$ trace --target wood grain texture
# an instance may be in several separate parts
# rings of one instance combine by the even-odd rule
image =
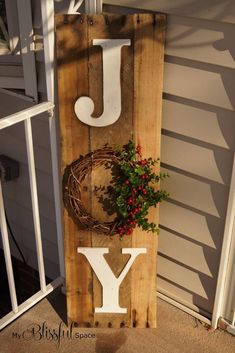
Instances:
[[[58,77],[61,132],[62,164],[61,171],[62,175],[65,167],[78,157],[103,146],[107,143],[111,145],[117,144],[122,145],[132,138],[142,145],[146,156],[158,157],[160,153],[161,114],[164,29],[165,17],[161,15],[146,14],[129,16],[120,15],[76,16],[58,16],[57,23]],[[82,231],[77,228],[64,210],[66,278],[68,314],[69,322],[73,321],[81,325],[88,325],[102,327],[156,327],[156,290],[155,292],[157,242],[156,237],[136,230],[133,237],[125,237],[121,242],[117,236],[110,238],[104,235]],[[122,47],[121,63],[122,112],[120,118],[115,124],[101,128],[89,127],[82,123],[76,118],[73,107],[77,98],[85,95],[91,97],[95,106],[94,117],[100,116],[103,111],[102,62],[102,51],[100,47],[92,46],[92,40],[103,38],[127,38],[132,40],[132,47]],[[120,306],[128,309],[127,314],[94,314],[94,308],[102,305],[102,288],[95,274],[92,274],[90,266],[84,256],[77,254],[77,246],[109,247],[109,253],[105,258],[116,276],[120,274],[130,256],[121,254],[121,249],[127,247],[147,247],[148,255],[139,255],[120,287]],[[109,184],[110,175],[107,170],[100,168],[92,171],[86,182],[83,194],[83,201],[88,210],[98,219],[106,219],[113,216],[108,215],[104,205],[97,201],[96,189]],[[156,209],[152,211],[151,217],[157,221]],[[112,85],[112,77],[109,84]]]
[[[145,157],[151,156],[156,159],[160,157],[160,145],[161,123],[163,75],[164,36],[165,30],[165,15],[135,15],[135,39],[134,80],[134,134],[136,142],[142,146]],[[156,327],[156,266],[157,244],[157,237],[137,229],[132,238],[132,247],[147,247],[147,256],[137,258],[136,265],[132,270],[132,289],[131,293],[132,319],[132,324],[136,327]],[[149,218],[156,223],[158,223],[158,211],[152,208],[149,213]],[[148,291],[140,290],[148,287]]]
[[[64,168],[80,156],[89,152],[89,128],[78,120],[74,112],[74,104],[78,96],[84,95],[88,95],[88,79],[87,54],[87,22],[83,20],[83,16],[58,16],[56,20],[58,76],[58,83],[60,118],[61,148],[61,172],[63,176]],[[91,246],[91,235],[89,231],[78,231],[77,227],[64,209],[64,236],[65,258],[66,282],[68,323],[74,322],[80,325],[91,325],[93,321],[92,284],[92,272],[85,259],[82,255],[77,253],[77,246]],[[84,190],[83,195],[84,202],[89,208],[90,200],[90,194]]]

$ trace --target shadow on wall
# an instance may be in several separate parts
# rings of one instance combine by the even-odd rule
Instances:
[[[212,312],[213,308],[225,222],[229,190],[235,146],[235,140],[233,132],[235,128],[235,93],[234,89],[235,75],[234,25],[173,17],[169,22],[171,30],[176,29],[176,34],[170,35],[167,43],[165,91],[164,97],[163,126],[162,166],[168,170],[173,179],[168,181],[171,197],[168,204],[163,209],[160,217],[162,232],[159,249],[159,275],[160,291],[171,293],[196,306],[209,316]],[[180,221],[171,213],[169,209],[174,209],[182,217]],[[226,12],[232,3],[227,1]],[[191,212],[191,223],[187,218]],[[171,239],[171,245],[167,244],[167,240]],[[204,32],[205,37],[201,36]]]
[[[158,0],[145,0],[143,3],[143,0],[124,0],[120,1],[114,0],[107,1],[110,5],[104,5],[103,10],[109,12],[127,13],[142,12],[147,12],[154,11],[172,14],[179,16],[188,16],[196,18],[209,18],[214,21],[221,21],[225,18],[229,17],[233,12],[234,14],[235,4],[233,0],[213,0],[213,2],[205,0],[182,0],[178,1],[164,0],[166,1]],[[122,6],[128,6],[126,7],[117,6],[115,7],[111,5],[115,5],[120,5],[120,2]]]

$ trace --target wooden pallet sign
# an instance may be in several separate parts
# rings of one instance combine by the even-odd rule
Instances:
[[[157,236],[148,233],[136,228],[131,236],[124,236],[121,242],[118,235],[110,236],[101,233],[103,228],[93,222],[93,228],[86,226],[86,221],[97,220],[99,224],[112,223],[114,215],[109,212],[109,207],[102,192],[111,180],[110,169],[105,167],[102,163],[104,145],[113,146],[117,144],[121,146],[132,140],[141,145],[145,156],[158,159],[160,152],[160,142],[162,98],[165,16],[160,14],[138,14],[134,15],[57,15],[56,23],[59,110],[61,139],[61,172],[63,181],[71,182],[71,188],[78,188],[76,197],[72,199],[76,214],[70,214],[65,206],[63,215],[68,322],[87,327],[156,327],[156,268]],[[158,222],[158,211],[154,209],[150,213],[151,220]],[[82,229],[76,221],[77,212],[84,222]],[[67,190],[67,186],[63,184],[63,193]],[[73,166],[78,174],[70,166],[74,162]],[[79,213],[82,208],[84,215]]]

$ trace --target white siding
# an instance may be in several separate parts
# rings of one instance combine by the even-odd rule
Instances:
[[[214,1],[208,0],[153,0],[109,0],[103,2],[111,5],[125,6],[131,8],[148,10],[149,11],[154,11],[161,12],[173,15],[184,16],[200,19],[206,19],[206,20],[230,23],[235,24],[235,4],[233,0],[212,0]]]

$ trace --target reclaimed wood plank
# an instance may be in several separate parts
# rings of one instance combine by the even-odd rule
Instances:
[[[87,55],[87,23],[82,16],[67,16],[65,15],[56,17],[57,54],[58,72],[58,85],[60,109],[61,154],[62,152],[61,169],[62,176],[63,175],[65,167],[75,160],[89,152],[89,127],[79,121],[75,115],[74,108],[74,104],[78,96],[88,95],[88,78]],[[83,255],[77,253],[77,246],[91,246],[91,235],[90,231],[79,230],[64,208],[64,227],[65,231],[64,236],[65,258],[68,323],[74,322],[84,326],[93,325],[92,279],[92,270]],[[83,201],[89,211],[90,200],[90,196],[88,188],[86,190],[86,183],[83,184]]]
[[[145,157],[151,156],[156,159],[160,156],[160,142],[162,101],[163,75],[164,38],[165,28],[165,16],[156,14],[145,14],[143,15],[135,15],[135,40],[134,81],[134,131],[136,142],[142,146]],[[132,247],[147,247],[147,256],[136,258],[136,265],[132,270],[132,290],[131,295],[132,317],[132,324],[136,327],[156,327],[156,268],[157,236],[136,229],[132,238]],[[156,223],[158,223],[158,211],[152,208],[149,213],[149,218]],[[140,290],[148,287],[148,291]]]

